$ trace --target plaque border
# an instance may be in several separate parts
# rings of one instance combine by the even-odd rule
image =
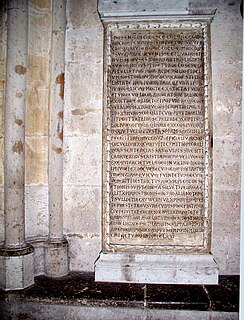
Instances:
[[[212,221],[212,102],[211,62],[210,29],[210,21],[206,20],[183,21],[162,21],[132,21],[114,22],[104,21],[104,59],[103,118],[103,149],[102,172],[102,252],[109,252],[146,253],[189,253],[193,254],[206,253],[210,253],[211,249]],[[205,124],[205,155],[204,178],[204,217],[209,219],[204,219],[204,234],[202,246],[149,245],[117,244],[110,244],[109,231],[109,183],[110,161],[110,151],[109,138],[110,122],[108,109],[110,108],[109,92],[110,88],[107,85],[108,72],[111,65],[111,57],[110,48],[112,31],[117,30],[158,30],[170,29],[200,29],[203,34],[203,62],[204,84],[204,106],[205,116],[204,120]]]

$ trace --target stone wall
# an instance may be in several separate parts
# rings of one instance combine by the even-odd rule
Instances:
[[[102,104],[103,38],[103,28],[98,16],[96,0],[67,1],[66,61],[65,78],[65,101],[64,124],[64,231],[70,244],[70,270],[93,270],[94,263],[100,251],[101,197],[102,125]]]
[[[212,252],[219,265],[221,274],[235,274],[239,272],[239,252],[240,248],[239,244],[240,208],[240,172],[241,132],[242,80],[242,19],[240,13],[240,1],[219,1],[217,12],[212,24],[212,40],[211,44],[212,50],[213,112],[213,229]]]
[[[70,270],[93,271],[95,261],[101,249],[101,238],[102,128],[103,52],[103,28],[97,12],[97,0],[68,0],[66,6],[67,28],[66,26],[64,109],[63,155],[64,161],[63,182],[64,234],[69,243]],[[213,105],[213,160],[214,164],[213,181],[213,232],[212,251],[220,269],[220,274],[235,274],[239,272],[240,157],[241,132],[241,80],[242,58],[242,21],[239,8],[240,0],[234,1],[224,0],[216,3],[218,7],[211,29],[212,35],[211,49],[212,53]],[[35,246],[35,274],[44,273],[43,250],[44,241],[48,239],[49,225],[48,187],[49,121],[52,36],[52,0],[29,0],[29,29],[27,95],[26,132],[26,239]],[[3,156],[4,110],[5,106],[4,91],[6,72],[6,48],[7,38],[5,2],[2,2],[0,10],[0,176],[0,190],[1,208],[3,208]],[[0,242],[4,241],[4,213],[0,209]]]

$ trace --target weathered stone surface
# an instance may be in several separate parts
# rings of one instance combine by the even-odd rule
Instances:
[[[101,238],[99,233],[95,233],[77,234],[68,234],[66,237],[69,243],[70,271],[77,271],[81,270],[86,271],[94,271],[94,263],[96,260],[101,249]]]
[[[31,7],[36,9],[39,10],[37,9],[44,11],[42,10],[47,10],[51,9],[51,1],[49,0],[30,0]]]
[[[99,231],[101,218],[101,179],[102,119],[103,55],[102,51],[103,43],[103,28],[97,12],[97,1],[67,1],[66,11],[67,17],[66,44],[65,87],[64,132],[64,231],[69,242],[70,256],[70,270],[93,270],[95,261],[100,250],[101,242]]]
[[[33,284],[34,282],[34,274],[33,253],[21,256],[4,257],[0,256],[0,286],[2,289],[9,290],[23,289]]]
[[[213,204],[213,210],[214,214],[213,219],[213,225],[214,229],[218,230],[218,236],[230,236],[239,233],[240,217],[239,219],[240,205],[240,190],[231,190],[226,189],[222,190],[215,190],[215,196]],[[225,201],[221,200],[225,198]],[[214,236],[215,234],[217,232],[214,232]]]
[[[45,264],[44,262],[45,274],[51,277],[60,277],[68,274],[69,272],[68,248],[68,243],[67,241],[63,239],[58,239],[54,240],[50,239],[46,244],[44,248],[45,257],[44,258]]]
[[[214,184],[216,189],[229,189],[233,190],[234,189],[238,189],[240,186],[240,164],[238,161],[238,163],[222,165],[221,163],[214,165],[214,167],[215,171],[218,167],[219,171],[213,178],[214,180]]]
[[[189,255],[191,254],[185,255],[170,254],[164,255],[136,254],[114,253],[102,253],[95,265],[95,281],[116,282],[149,283],[180,284],[218,284],[218,266],[211,255]]]
[[[34,2],[29,2],[29,32],[28,38],[29,46],[29,54],[31,55],[44,56],[50,54],[51,42],[51,26],[52,24],[51,9],[48,8],[44,10],[36,10]],[[51,2],[50,0],[45,2],[50,6]],[[39,81],[42,79],[38,79]]]
[[[44,243],[45,239],[48,235],[49,228],[48,205],[48,144],[49,122],[49,107],[50,65],[51,41],[51,31],[52,21],[51,17],[52,3],[50,0],[41,1],[37,0],[30,0],[29,7],[28,23],[29,27],[28,34],[28,68],[27,91],[26,127],[25,131],[26,135],[25,148],[25,176],[26,192],[25,196],[26,224],[26,236],[31,242],[35,248],[34,257],[34,270],[35,274],[44,274]]]
[[[48,241],[45,245],[44,251],[45,255],[44,260],[45,272],[48,276],[59,277],[68,274],[69,270],[68,249],[68,244],[63,235],[63,147],[63,124],[64,102],[65,68],[65,39],[66,17],[66,1],[62,0],[53,0],[52,25],[52,64],[50,72],[50,114],[49,137],[49,162],[48,166],[49,174],[49,234]]]
[[[101,185],[101,138],[96,136],[81,136],[79,137],[65,137],[64,144],[64,177],[65,185],[70,186],[74,185],[93,186],[98,187],[96,186]]]
[[[5,246],[17,246],[25,244],[24,229],[24,173],[24,140],[25,136],[24,127],[15,123],[16,119],[24,120],[25,114],[26,101],[25,97],[26,87],[27,44],[27,1],[21,1],[18,2],[13,0],[8,5],[8,41],[7,52],[6,89],[6,104],[8,107],[5,114],[5,133],[4,154],[5,176],[4,182],[5,192]],[[14,93],[21,91],[25,94],[20,98],[16,97]]]
[[[71,28],[67,30],[66,35],[67,39],[66,44],[67,53],[66,60],[68,62],[74,62],[87,65],[97,63],[102,63],[102,59],[103,41],[102,42],[103,34],[103,30],[100,24],[94,27],[91,26],[82,28],[82,33],[80,29],[73,29]]]
[[[26,193],[25,197],[26,205],[25,212],[26,210],[26,237],[29,239],[36,239],[39,237],[43,238],[48,236],[49,227],[48,208],[48,186],[26,186]]]
[[[0,242],[2,243],[4,240],[4,189],[2,188],[4,184],[4,127],[5,103],[5,96],[6,74],[6,67],[7,45],[7,38],[6,9],[7,1],[2,1],[0,8],[0,209]]]
[[[188,14],[188,0],[181,0],[165,1],[153,0],[149,2],[146,0],[130,2],[132,1],[114,1],[98,0],[98,9],[100,14],[102,18],[111,17],[115,17],[118,19],[119,16],[123,16],[127,17],[133,16],[134,18],[138,16],[150,16],[175,15],[179,14],[180,15],[184,15]]]
[[[65,92],[67,92],[66,99],[66,103],[68,110],[71,108],[70,112],[77,109],[86,109],[101,108],[102,94],[102,67],[101,63],[92,65],[88,65],[73,63],[69,63],[66,68],[66,79]]]
[[[240,175],[241,123],[241,108],[242,88],[241,84],[242,54],[242,20],[240,12],[240,1],[219,1],[217,11],[211,26],[212,40],[211,39],[212,64],[213,130],[214,135],[213,156],[214,167],[213,168],[213,226],[212,251],[220,269],[220,274],[232,274],[239,271],[239,244],[236,235],[239,235]]]
[[[95,28],[99,25],[101,25],[97,11],[97,0],[83,0],[82,2],[78,0],[67,1],[67,29],[71,28],[73,29],[77,29],[88,26],[93,26],[91,27]]]
[[[92,136],[96,135],[101,134],[102,128],[101,129],[102,117],[102,111],[96,107],[91,106],[91,108],[86,107],[86,105],[83,109],[83,105],[82,103],[81,108],[73,108],[69,110],[66,111],[65,119],[65,123],[67,131],[70,134],[76,135],[80,135],[82,134]]]
[[[3,13],[4,5],[2,5],[0,9],[0,30],[1,35],[0,44],[0,94],[0,186],[3,186],[4,182],[4,141],[3,137],[4,135],[4,117],[5,111],[4,113],[5,105],[5,88],[6,66],[6,27],[4,21],[5,23],[5,16]],[[0,229],[1,231],[1,226]]]
[[[26,138],[26,185],[46,185],[48,181],[48,160],[47,156],[48,146],[48,140],[47,136],[39,137],[32,136]]]
[[[29,243],[31,243],[34,248],[34,272],[35,276],[45,274],[45,269],[44,265],[45,259],[44,250],[44,246],[46,242],[47,239],[39,237],[33,239],[30,242],[28,238]]]
[[[100,212],[101,196],[101,191],[99,186],[76,186],[66,186],[64,189],[64,232],[67,234],[72,233],[80,234],[85,234],[100,233],[100,226],[101,218],[98,213]],[[73,200],[76,199],[76,201]],[[72,217],[72,219],[69,218]]]
[[[213,238],[212,251],[217,262],[219,267],[220,273],[222,274],[226,273],[227,274],[238,274],[240,271],[239,257],[240,255],[240,249],[239,232],[237,237],[233,237],[233,233],[231,236],[229,234],[225,235],[220,233],[220,235],[218,235],[214,228],[213,231]]]

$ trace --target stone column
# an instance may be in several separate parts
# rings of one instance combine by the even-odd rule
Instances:
[[[45,271],[47,275],[55,277],[56,276],[62,276],[68,273],[69,269],[68,264],[68,244],[63,235],[63,155],[62,151],[63,147],[63,120],[64,98],[64,79],[65,45],[66,13],[65,0],[53,0],[53,22],[52,33],[51,76],[50,99],[49,155],[49,210],[50,214],[49,219],[49,240],[45,248]]]
[[[5,218],[5,240],[4,247],[0,249],[0,287],[6,290],[22,289],[34,283],[33,248],[25,242],[25,171],[25,119],[26,97],[27,60],[28,46],[28,0],[10,0],[8,6],[8,19],[7,23],[8,27],[7,64],[6,95],[5,127],[4,160],[4,196]]]

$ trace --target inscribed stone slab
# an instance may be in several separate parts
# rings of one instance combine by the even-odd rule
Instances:
[[[189,23],[185,22],[121,23],[105,23],[105,59],[104,146],[103,180],[104,184],[103,203],[103,250],[109,252],[149,252],[153,253],[166,252],[177,253],[194,252],[206,253],[210,251],[211,221],[211,128],[210,100],[209,35],[208,23],[196,21]]]

